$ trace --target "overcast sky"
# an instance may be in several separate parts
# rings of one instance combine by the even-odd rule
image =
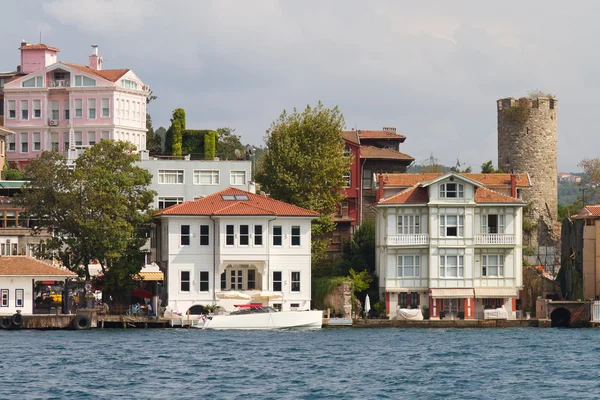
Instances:
[[[534,88],[555,94],[559,103],[559,171],[580,171],[577,165],[584,157],[600,157],[600,135],[596,132],[600,103],[600,57],[598,50],[600,1],[578,1],[576,6],[560,1],[439,1],[419,2],[379,1],[274,1],[50,0],[46,1],[15,1],[3,3],[0,48],[0,70],[13,70],[19,62],[19,44],[22,39],[38,44],[41,30],[43,43],[62,49],[58,60],[86,64],[91,44],[98,44],[106,68],[131,68],[159,97],[149,107],[155,127],[168,125],[172,110],[180,106],[186,110],[188,128],[205,129],[228,126],[236,129],[244,143],[263,144],[264,132],[282,111],[322,102],[328,107],[338,106],[344,114],[347,128],[374,129],[393,125],[408,138],[401,149],[421,163],[432,155],[445,165],[464,164],[478,172],[482,162],[491,159],[497,164],[496,98],[524,96]]]

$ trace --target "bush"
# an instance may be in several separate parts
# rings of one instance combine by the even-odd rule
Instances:
[[[377,314],[378,317],[381,318],[387,318],[387,313],[385,303],[382,301],[378,301],[378,302],[374,304],[373,308]]]
[[[527,246],[523,248],[523,256],[534,256],[536,253],[536,248],[532,246]]]

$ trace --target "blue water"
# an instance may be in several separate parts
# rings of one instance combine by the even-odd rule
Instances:
[[[516,329],[324,329],[316,331],[204,331],[189,329],[144,329],[73,331],[0,331],[0,399],[206,399],[465,399],[600,399],[600,331],[592,329]]]

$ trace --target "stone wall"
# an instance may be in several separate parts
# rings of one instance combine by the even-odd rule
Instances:
[[[524,98],[518,100],[511,98],[497,100],[498,130],[498,167],[505,172],[529,173],[532,183],[532,188],[523,190],[523,199],[530,204],[526,218],[538,225],[537,232],[530,239],[530,246],[553,246],[557,244],[560,236],[556,226],[558,197],[557,199],[557,100],[549,97],[539,97],[534,100]],[[515,112],[517,107],[526,109],[523,113]],[[524,115],[523,119],[517,118]]]

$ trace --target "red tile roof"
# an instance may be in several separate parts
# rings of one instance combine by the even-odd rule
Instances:
[[[403,160],[412,161],[415,159],[410,156],[395,150],[384,148],[377,148],[379,147],[361,145],[360,154],[360,159],[396,159]]]
[[[22,46],[18,49],[23,50],[49,50],[59,52],[61,51],[57,48],[53,47],[43,44],[39,43],[41,44],[29,44],[25,46]]]
[[[428,193],[426,189],[421,187],[414,186],[386,199],[381,200],[378,204],[427,204],[429,201]]]
[[[576,219],[582,219],[588,217],[596,217],[600,216],[600,205],[587,205],[582,209],[581,209],[579,213],[571,217],[571,218]]]
[[[360,143],[358,138],[357,131],[353,130],[351,131],[343,131],[342,134],[343,139],[355,144],[359,145]]]
[[[526,202],[521,199],[514,198],[497,192],[487,188],[478,187],[475,193],[474,199],[476,203],[509,203],[526,204]]]
[[[238,189],[230,187],[221,191],[200,199],[172,206],[156,213],[155,216],[167,215],[230,216],[244,216],[248,215],[310,217],[319,217],[318,213],[277,200]],[[222,195],[247,195],[249,200],[223,200]]]
[[[21,256],[4,256],[0,258],[0,276],[46,276],[69,277],[76,277],[76,274],[64,268],[54,266],[43,261],[29,257]]]
[[[406,137],[393,131],[379,130],[358,130],[360,139],[394,139],[404,141]]]
[[[129,69],[124,69],[102,70],[95,70],[85,66],[77,64],[62,62],[62,64],[75,68],[87,73],[98,76],[110,81],[115,82],[128,72],[131,70]]]
[[[448,172],[442,173],[414,173],[392,174],[386,174],[384,179],[384,185],[394,187],[410,187],[418,183],[430,181],[439,177],[447,173]],[[510,174],[480,174],[465,173],[463,174],[459,174],[476,181],[487,187],[511,187],[511,181]],[[528,175],[522,173],[517,175],[517,187],[532,187]]]

